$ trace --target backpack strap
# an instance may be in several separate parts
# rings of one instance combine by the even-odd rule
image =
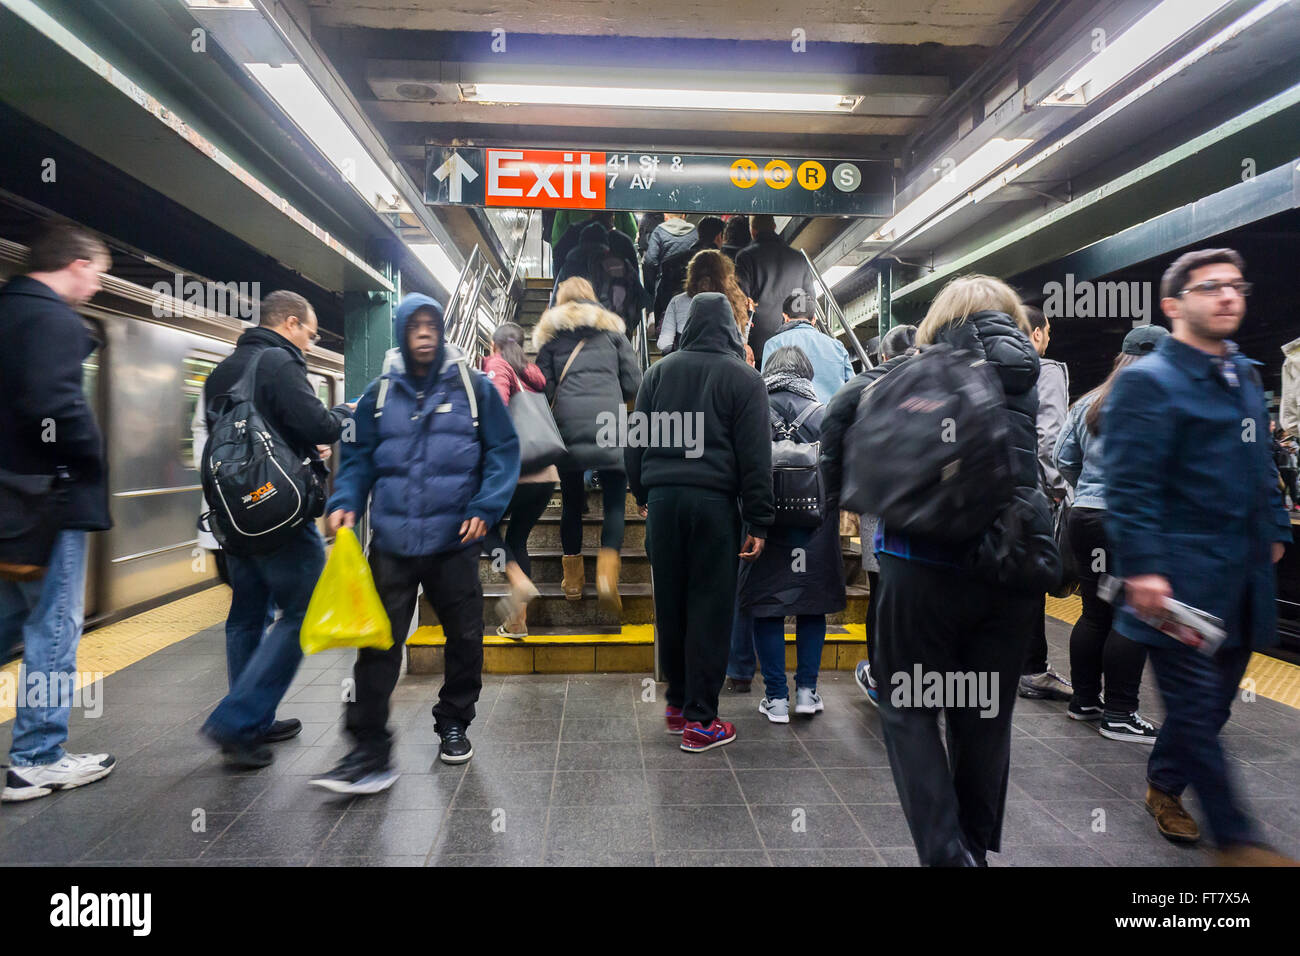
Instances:
[[[467,394],[471,414],[476,434],[479,426],[479,419],[477,402],[472,377],[468,365],[468,361],[464,355],[455,360],[464,387]]]
[[[810,416],[818,409],[824,407],[822,403],[814,401],[807,405],[791,424],[790,427],[792,433],[797,433]]]
[[[788,422],[769,405],[769,410],[772,424],[774,428],[782,433],[786,440],[794,440],[799,430],[811,415],[818,409],[824,407],[822,403],[814,401],[809,403],[795,419]]]
[[[400,355],[400,349],[391,349],[386,352],[384,361],[381,371],[379,390],[377,395],[375,412],[373,417],[377,419],[381,417],[390,384],[388,376],[395,366],[396,360]]]

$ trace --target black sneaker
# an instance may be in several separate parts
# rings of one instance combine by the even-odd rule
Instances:
[[[365,795],[378,793],[389,788],[395,782],[399,775],[390,768],[387,761],[354,749],[332,771],[310,778],[309,783],[335,793]]]
[[[747,681],[731,677],[727,677],[725,681],[725,690],[730,693],[745,694],[751,693],[752,685],[752,681]]]
[[[227,763],[238,768],[251,769],[259,769],[270,765],[274,759],[271,749],[263,742],[251,742],[225,743],[221,744],[221,752],[225,757]]]
[[[262,737],[262,741],[266,743],[283,742],[298,736],[302,730],[302,723],[299,719],[275,720]]]
[[[468,761],[473,755],[473,748],[466,734],[465,728],[458,725],[446,725],[439,733],[441,740],[439,751],[439,756],[442,762],[449,764],[459,764]]]
[[[1130,714],[1104,714],[1098,727],[1099,734],[1109,739],[1129,741],[1153,746],[1157,738],[1159,730],[1155,725],[1140,716],[1136,711]]]
[[[1103,708],[1101,704],[1084,704],[1072,698],[1067,708],[1067,716],[1074,720],[1087,721],[1093,721],[1100,720],[1103,715]]]

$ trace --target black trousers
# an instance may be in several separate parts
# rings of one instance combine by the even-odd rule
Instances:
[[[1035,621],[1031,623],[1030,639],[1020,671],[1022,675],[1040,674],[1048,670],[1048,650],[1045,626],[1046,594],[1037,598],[1038,613]]]
[[[603,469],[599,470],[602,493],[602,521],[601,548],[621,549],[624,540],[627,481],[625,472]],[[561,517],[561,541],[565,555],[576,555],[582,553],[582,518],[586,492],[582,471],[560,471],[562,508]]]
[[[483,596],[478,574],[479,550],[476,546],[438,555],[407,557],[389,554],[372,547],[369,562],[375,585],[392,627],[394,642],[390,650],[361,649],[354,667],[355,699],[346,706],[345,727],[357,747],[387,759],[393,737],[387,728],[390,698],[400,673],[407,630],[415,610],[417,586],[421,586],[438,616],[446,636],[444,681],[432,713],[439,733],[448,724],[470,725],[482,684],[483,646]]]
[[[865,629],[867,660],[875,667],[877,615],[879,603],[879,582],[880,576],[878,571],[866,571],[869,582],[869,592],[865,620]]]
[[[668,682],[667,704],[682,708],[684,719],[708,724],[717,717],[718,698],[725,676],[732,628],[741,524],[735,497],[719,492],[683,486],[653,488],[648,495],[647,548],[651,562],[660,662]]]
[[[1083,704],[1096,705],[1101,702],[1104,676],[1105,710],[1113,714],[1130,714],[1138,709],[1139,687],[1147,655],[1146,647],[1112,630],[1114,610],[1112,605],[1098,596],[1097,587],[1099,576],[1097,557],[1108,553],[1104,527],[1105,510],[1086,508],[1073,508],[1069,516],[1068,539],[1079,574],[1082,611],[1072,630],[1069,643],[1071,678],[1075,699]]]
[[[517,563],[525,575],[531,577],[531,563],[527,548],[528,537],[547,506],[555,486],[555,482],[529,482],[518,484],[501,523],[489,530],[484,539],[483,551],[495,559],[498,549],[504,554],[505,560]],[[501,530],[508,517],[509,523],[504,535]]]
[[[1002,590],[967,575],[880,553],[880,603],[877,615],[877,667],[872,670],[880,686],[879,714],[895,783],[922,866],[952,865],[963,857],[963,848],[982,864],[988,851],[998,851],[1009,771],[1012,715],[1026,643],[1040,599]],[[969,675],[988,692],[984,700],[958,700],[945,691],[937,703],[913,696],[918,676],[936,673],[945,686],[960,675]],[[947,751],[937,723],[940,711],[945,715]]]

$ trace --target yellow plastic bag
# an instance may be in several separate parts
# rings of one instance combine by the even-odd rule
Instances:
[[[393,644],[390,623],[376,590],[371,573],[356,535],[350,528],[342,527],[337,532],[334,547],[315,587],[300,630],[300,641],[303,652],[310,655],[326,649],[346,647],[388,649]]]

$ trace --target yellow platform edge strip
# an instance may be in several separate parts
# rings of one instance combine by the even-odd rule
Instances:
[[[1258,653],[1253,653],[1241,686],[1253,690],[1256,695],[1270,699],[1300,710],[1300,666]],[[1070,625],[1074,624],[1081,615],[1081,599],[1077,594],[1063,599],[1048,597],[1046,603],[1047,615]]]
[[[87,682],[106,677],[144,659],[154,653],[224,621],[229,611],[231,591],[223,586],[215,586],[84,634],[78,646],[76,688],[80,689]],[[19,661],[14,661],[0,669],[0,680],[4,688],[17,688]],[[16,710],[9,699],[0,704],[0,723],[13,719]]]

